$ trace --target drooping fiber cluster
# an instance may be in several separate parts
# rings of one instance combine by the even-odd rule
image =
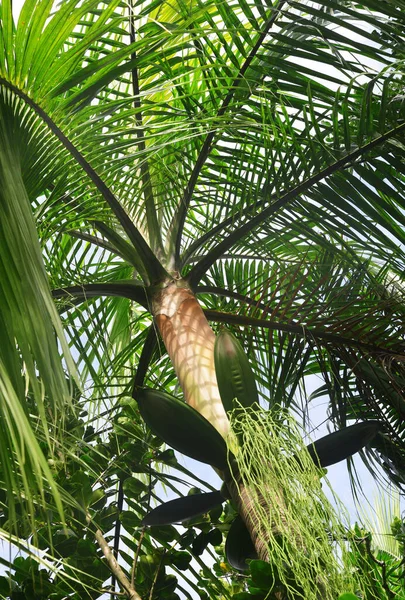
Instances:
[[[239,469],[238,486],[248,492],[245,496],[248,500],[248,519],[252,522],[267,553],[267,559],[272,567],[276,586],[283,585],[289,598],[311,600],[336,600],[341,592],[359,591],[359,584],[348,565],[348,552],[345,541],[345,524],[347,520],[344,509],[335,496],[337,508],[332,507],[321,486],[330,487],[322,470],[316,466],[305,447],[299,427],[292,417],[285,413],[265,412],[254,412],[241,407],[231,415],[231,429],[239,441],[238,447],[233,443],[232,448]]]

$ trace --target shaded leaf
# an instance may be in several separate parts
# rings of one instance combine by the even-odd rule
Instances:
[[[138,403],[140,412],[145,421],[154,433],[175,449],[199,461],[210,464],[222,470],[227,470],[227,447],[222,437],[210,423],[194,409],[185,403],[166,393],[146,388],[142,388],[136,391],[136,399]]]
[[[195,494],[167,502],[159,506],[146,515],[142,520],[142,524],[147,526],[168,524],[181,522],[207,512],[224,502],[224,499],[220,491],[201,494]]]
[[[360,450],[374,439],[380,429],[380,424],[376,421],[370,421],[350,426],[321,438],[312,444],[307,446],[307,450],[316,464],[321,467],[327,467],[348,458]]]
[[[240,343],[237,339],[230,331],[223,330],[216,336],[214,351],[215,367],[217,380],[223,405],[227,413],[231,412],[235,407],[235,398],[243,407],[247,408],[258,402],[258,396],[255,378],[246,355]]]
[[[253,585],[259,588],[267,590],[271,588],[274,584],[275,576],[273,568],[269,563],[262,560],[253,560],[249,566],[252,579]]]
[[[247,559],[253,559],[257,558],[257,554],[248,530],[243,520],[240,516],[237,516],[232,524],[227,536],[225,547],[225,554],[230,565],[237,570],[244,571],[248,569]]]

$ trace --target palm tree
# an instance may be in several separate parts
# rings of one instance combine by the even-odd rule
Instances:
[[[307,416],[306,377],[315,374],[322,383],[312,396],[329,395],[331,424],[341,429],[354,420],[378,420],[380,429],[363,458],[371,470],[376,461],[396,485],[404,484],[404,225],[404,2],[266,1],[139,2],[70,0],[55,8],[52,0],[26,0],[16,24],[12,17],[12,0],[1,0],[0,27],[0,316],[3,341],[0,350],[0,454],[2,486],[9,495],[3,518],[5,530],[28,539],[42,508],[53,506],[63,527],[67,512],[84,510],[89,528],[93,518],[88,509],[106,472],[83,460],[83,447],[96,441],[100,447],[109,428],[146,440],[132,394],[146,418],[146,406],[173,406],[175,420],[183,411],[172,397],[155,394],[158,389],[180,396],[203,417],[194,427],[206,427],[206,420],[221,435],[206,433],[221,451],[231,427],[218,386],[214,355],[216,334],[224,325],[236,335],[251,365],[238,361],[252,387],[251,367],[263,407]],[[235,484],[222,458],[218,465],[261,558],[268,559],[268,548],[249,509],[249,494]],[[93,533],[128,597],[139,597],[131,580],[116,565],[100,528]],[[149,409],[148,423],[154,432],[169,435],[167,424]],[[116,477],[119,513],[129,496],[122,473]],[[72,479],[66,464],[76,459],[85,480]],[[114,549],[117,555],[121,524],[116,521]],[[194,439],[200,458],[212,463]],[[117,443],[109,459],[121,455]],[[184,449],[174,433],[173,445]],[[241,348],[232,341],[234,357]],[[196,424],[195,412],[185,411]]]

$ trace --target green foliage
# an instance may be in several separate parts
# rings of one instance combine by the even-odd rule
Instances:
[[[134,385],[177,395],[176,375],[155,332],[150,300],[170,280],[188,280],[214,328],[224,323],[239,341],[250,363],[244,398],[255,398],[250,370],[254,373],[262,405],[300,413],[304,420],[311,400],[328,395],[331,421],[340,430],[353,421],[379,421],[382,430],[361,455],[374,474],[378,463],[394,484],[405,486],[404,355],[405,192],[404,1],[311,1],[204,0],[189,3],[164,1],[26,0],[18,19],[13,19],[11,0],[0,0],[0,537],[24,553],[3,561],[11,576],[0,580],[0,595],[15,600],[98,598],[123,586],[109,582],[110,570],[95,537],[99,527],[142,599],[192,597],[182,586],[185,578],[197,598],[258,598],[266,594],[255,560],[250,578],[234,573],[224,558],[223,540],[236,516],[230,503],[189,519],[182,534],[169,524],[143,530],[142,520],[161,496],[161,483],[181,498],[183,481],[210,489],[178,463],[175,453],[145,427],[132,394]],[[364,540],[350,550],[376,593],[389,593]],[[198,445],[198,455],[223,469],[226,456],[217,437],[207,432],[207,441]],[[319,377],[319,387],[308,399],[304,385],[311,374]],[[214,555],[212,570],[200,556],[204,549]],[[402,524],[393,524],[403,551]],[[288,583],[288,573],[279,567],[276,575]],[[391,574],[402,582],[397,563]],[[224,402],[231,406],[237,393]]]
[[[65,525],[56,511],[42,517],[40,507],[36,507],[37,529],[34,533],[19,520],[17,535],[10,539],[24,554],[7,563],[7,576],[0,578],[0,594],[2,598],[29,600],[61,600],[68,596],[78,600],[84,598],[98,598],[110,588],[105,583],[112,575],[95,538],[96,529],[113,532],[125,544],[120,553],[122,566],[130,576],[132,568],[136,565],[136,588],[143,597],[173,599],[181,580],[189,581],[189,570],[193,555],[199,556],[204,549],[222,544],[222,534],[215,526],[223,511],[205,511],[204,517],[187,522],[185,535],[172,526],[154,527],[144,533],[141,523],[150,508],[152,496],[156,497],[156,482],[161,481],[175,489],[174,484],[184,480],[155,470],[164,465],[177,466],[173,452],[161,451],[157,448],[156,439],[145,433],[134,421],[137,411],[132,403],[123,403],[123,407],[114,419],[113,425],[108,434],[101,437],[85,426],[83,418],[69,421],[71,435],[81,435],[65,462],[54,466],[55,481],[63,491],[64,498],[70,498],[70,504],[65,507]],[[6,504],[2,502],[1,522],[4,541],[14,532],[14,526],[8,534],[7,529],[11,527]],[[219,596],[221,587],[211,572],[205,584]],[[182,475],[193,476],[184,467],[180,467]],[[39,556],[32,552],[32,544],[41,551]],[[121,488],[125,506],[116,491]],[[47,506],[51,506],[52,496],[48,493]],[[217,505],[219,492],[215,492],[215,505]],[[133,434],[128,444],[128,431]],[[175,569],[176,575],[167,570]]]
[[[362,588],[362,582],[350,568],[345,541],[345,516],[342,505],[334,509],[322,489],[321,481],[322,473],[304,447],[299,429],[293,419],[286,414],[262,413],[258,419],[257,414],[240,407],[231,418],[232,430],[237,434],[243,431],[243,443],[235,454],[235,460],[238,466],[238,479],[247,496],[248,518],[254,522],[261,540],[265,545],[269,564],[262,560],[250,562],[250,571],[253,588],[268,589],[274,594],[281,593],[290,598],[317,599],[320,593],[324,599],[334,600],[342,589],[353,589]],[[298,449],[300,462],[294,459]],[[336,555],[340,555],[341,567]]]
[[[357,523],[349,539],[350,543],[350,560],[352,565],[358,572],[364,584],[366,600],[389,600],[393,598],[402,598],[405,594],[404,562],[405,558],[404,547],[404,522],[399,517],[395,517],[391,525],[391,531],[384,534],[399,543],[399,554],[395,555],[375,545],[373,534],[363,529]],[[374,535],[378,539],[380,534]]]

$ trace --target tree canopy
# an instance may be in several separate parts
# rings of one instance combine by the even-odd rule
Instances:
[[[224,536],[236,514],[231,503],[190,519],[183,533],[169,524],[147,529],[140,523],[156,502],[160,482],[175,492],[186,470],[141,419],[135,396],[144,386],[182,397],[173,360],[168,356],[157,326],[157,299],[169,281],[194,295],[215,334],[225,326],[239,341],[253,371],[262,408],[292,412],[307,433],[309,403],[325,394],[332,431],[360,421],[379,421],[380,431],[361,453],[367,466],[403,489],[405,482],[404,260],[405,256],[405,104],[404,100],[405,4],[404,0],[226,0],[144,0],[63,0],[26,0],[17,19],[13,19],[11,0],[0,1],[0,534],[30,554],[11,563],[2,558],[13,577],[0,580],[1,597],[16,599],[97,598],[120,591],[130,598],[176,598],[179,592],[191,598],[167,567],[187,577],[200,597],[247,599],[246,578],[235,573],[224,557]],[[270,578],[267,562],[257,561],[250,576],[260,598]],[[304,385],[311,374],[319,377],[318,389],[309,396]],[[199,558],[206,547],[214,558],[212,570]],[[195,474],[189,474],[201,490],[215,491]],[[112,566],[114,552],[123,571]],[[106,584],[112,568],[114,582]]]

